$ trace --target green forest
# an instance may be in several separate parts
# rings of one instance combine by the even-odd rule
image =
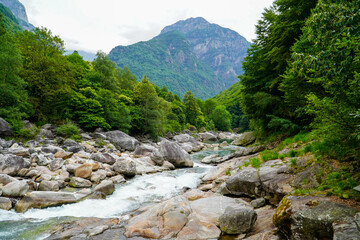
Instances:
[[[18,136],[28,137],[30,133],[21,123],[26,119],[39,125],[47,123],[52,123],[61,126],[58,130],[76,134],[76,126],[87,131],[93,131],[99,127],[105,130],[118,129],[134,135],[160,136],[170,132],[179,132],[185,129],[212,130],[222,130],[226,131],[236,128],[241,131],[253,130],[258,138],[265,140],[283,139],[304,132],[311,132],[313,136],[313,151],[326,158],[331,158],[351,163],[354,169],[359,169],[360,145],[360,1],[320,0],[276,0],[270,8],[264,10],[263,14],[256,27],[257,36],[250,48],[243,64],[244,74],[239,76],[240,81],[214,98],[202,101],[188,90],[182,99],[164,87],[155,86],[145,75],[140,82],[127,67],[119,68],[103,52],[98,52],[96,59],[92,62],[84,61],[76,51],[70,55],[64,56],[64,42],[45,28],[38,28],[32,31],[22,31],[16,21],[6,9],[2,9],[0,32],[0,116],[10,122]]]

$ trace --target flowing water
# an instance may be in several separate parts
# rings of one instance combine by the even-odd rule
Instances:
[[[202,176],[212,168],[212,166],[201,164],[200,160],[209,155],[214,154],[218,154],[222,156],[229,154],[234,151],[233,147],[222,148],[218,151],[208,150],[192,154],[192,158],[194,162],[194,168],[181,169],[153,174],[137,176],[125,184],[118,185],[114,193],[105,200],[86,200],[78,203],[42,209],[32,209],[24,213],[20,214],[13,211],[6,211],[0,210],[0,239],[23,239],[23,233],[41,225],[55,224],[63,219],[67,219],[70,217],[96,217],[101,218],[120,217],[118,218],[126,217],[126,214],[138,208],[147,204],[156,203],[172,197],[183,192],[183,188],[195,188],[199,185]]]

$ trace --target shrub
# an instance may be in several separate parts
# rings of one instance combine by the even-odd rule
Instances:
[[[60,126],[54,130],[56,134],[62,137],[67,138],[71,138],[75,140],[77,140],[81,139],[80,132],[79,128],[74,124],[70,122],[68,122],[65,124]]]

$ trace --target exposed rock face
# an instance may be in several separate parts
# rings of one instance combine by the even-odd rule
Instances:
[[[33,25],[28,22],[28,20],[25,8],[22,3],[17,0],[0,0],[0,3],[9,8],[14,15],[18,19],[21,26],[24,30],[29,30],[29,31],[35,28]]]
[[[159,161],[159,159],[163,161],[167,161],[171,163],[176,167],[192,167],[193,163],[189,154],[178,145],[177,143],[169,141],[165,139],[160,142],[159,147],[159,151],[155,152],[151,158],[155,161]]]
[[[12,136],[14,133],[14,132],[9,123],[2,118],[0,118],[0,137],[4,137],[4,138],[8,136]]]
[[[285,238],[297,240],[304,239],[332,239],[334,231],[333,226],[333,222],[344,220],[346,217],[355,215],[356,211],[345,206],[331,201],[329,199],[325,198],[309,196],[290,196],[283,198],[273,218],[274,224],[278,227],[279,231]]]
[[[220,229],[224,232],[228,234],[238,234],[245,233],[249,232],[255,223],[257,216],[256,212],[251,208],[241,205],[239,206],[231,206],[227,207],[224,213],[220,216],[219,221],[220,225]]]
[[[133,151],[137,148],[135,147],[141,143],[133,137],[130,136],[123,132],[117,130],[115,131],[106,132],[105,134],[107,138],[119,151],[123,150]]]
[[[216,239],[220,236],[221,230],[216,226],[220,223],[218,220],[228,206],[239,205],[248,206],[247,203],[239,199],[234,199],[218,195],[204,193],[198,190],[193,190],[181,196],[178,196],[153,206],[143,213],[131,219],[126,227],[126,237],[131,237],[162,238],[167,239],[171,238],[184,239]]]
[[[31,208],[42,208],[51,206],[55,206],[69,203],[73,203],[77,202],[77,199],[73,193],[58,192],[44,191],[34,191],[36,192],[31,192],[29,193],[18,202],[15,206],[15,210],[18,212],[24,212]]]
[[[252,144],[256,139],[253,133],[254,132],[244,132],[246,133],[242,133],[238,138],[234,140],[231,144],[239,146],[246,146]]]
[[[10,175],[15,175],[19,172],[18,171],[24,168],[29,168],[30,166],[30,162],[29,162],[23,158],[15,155],[9,154],[5,155],[0,155],[0,173],[2,173]]]
[[[291,174],[287,174],[288,166],[280,160],[272,160],[262,164],[260,168],[256,169],[251,167],[244,167],[238,172],[230,177],[225,183],[222,187],[220,191],[224,194],[229,194],[236,195],[240,196],[245,195],[252,197],[261,197],[268,196],[271,204],[276,204],[281,201],[282,198],[292,190],[291,186],[289,184],[293,178]]]

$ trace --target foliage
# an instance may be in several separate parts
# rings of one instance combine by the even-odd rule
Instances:
[[[79,128],[74,124],[72,122],[68,121],[67,123],[60,126],[54,129],[55,133],[60,136],[66,138],[76,139],[75,140],[81,139],[80,132]]]
[[[226,110],[225,106],[221,105],[218,105],[212,112],[211,117],[210,117],[214,124],[216,128],[217,129],[223,131],[229,131],[231,128],[231,114]]]
[[[198,128],[202,127],[205,120],[203,118],[203,114],[197,102],[195,97],[190,90],[185,94],[183,101],[183,102],[185,106],[185,110],[186,122],[192,125],[194,125]]]

